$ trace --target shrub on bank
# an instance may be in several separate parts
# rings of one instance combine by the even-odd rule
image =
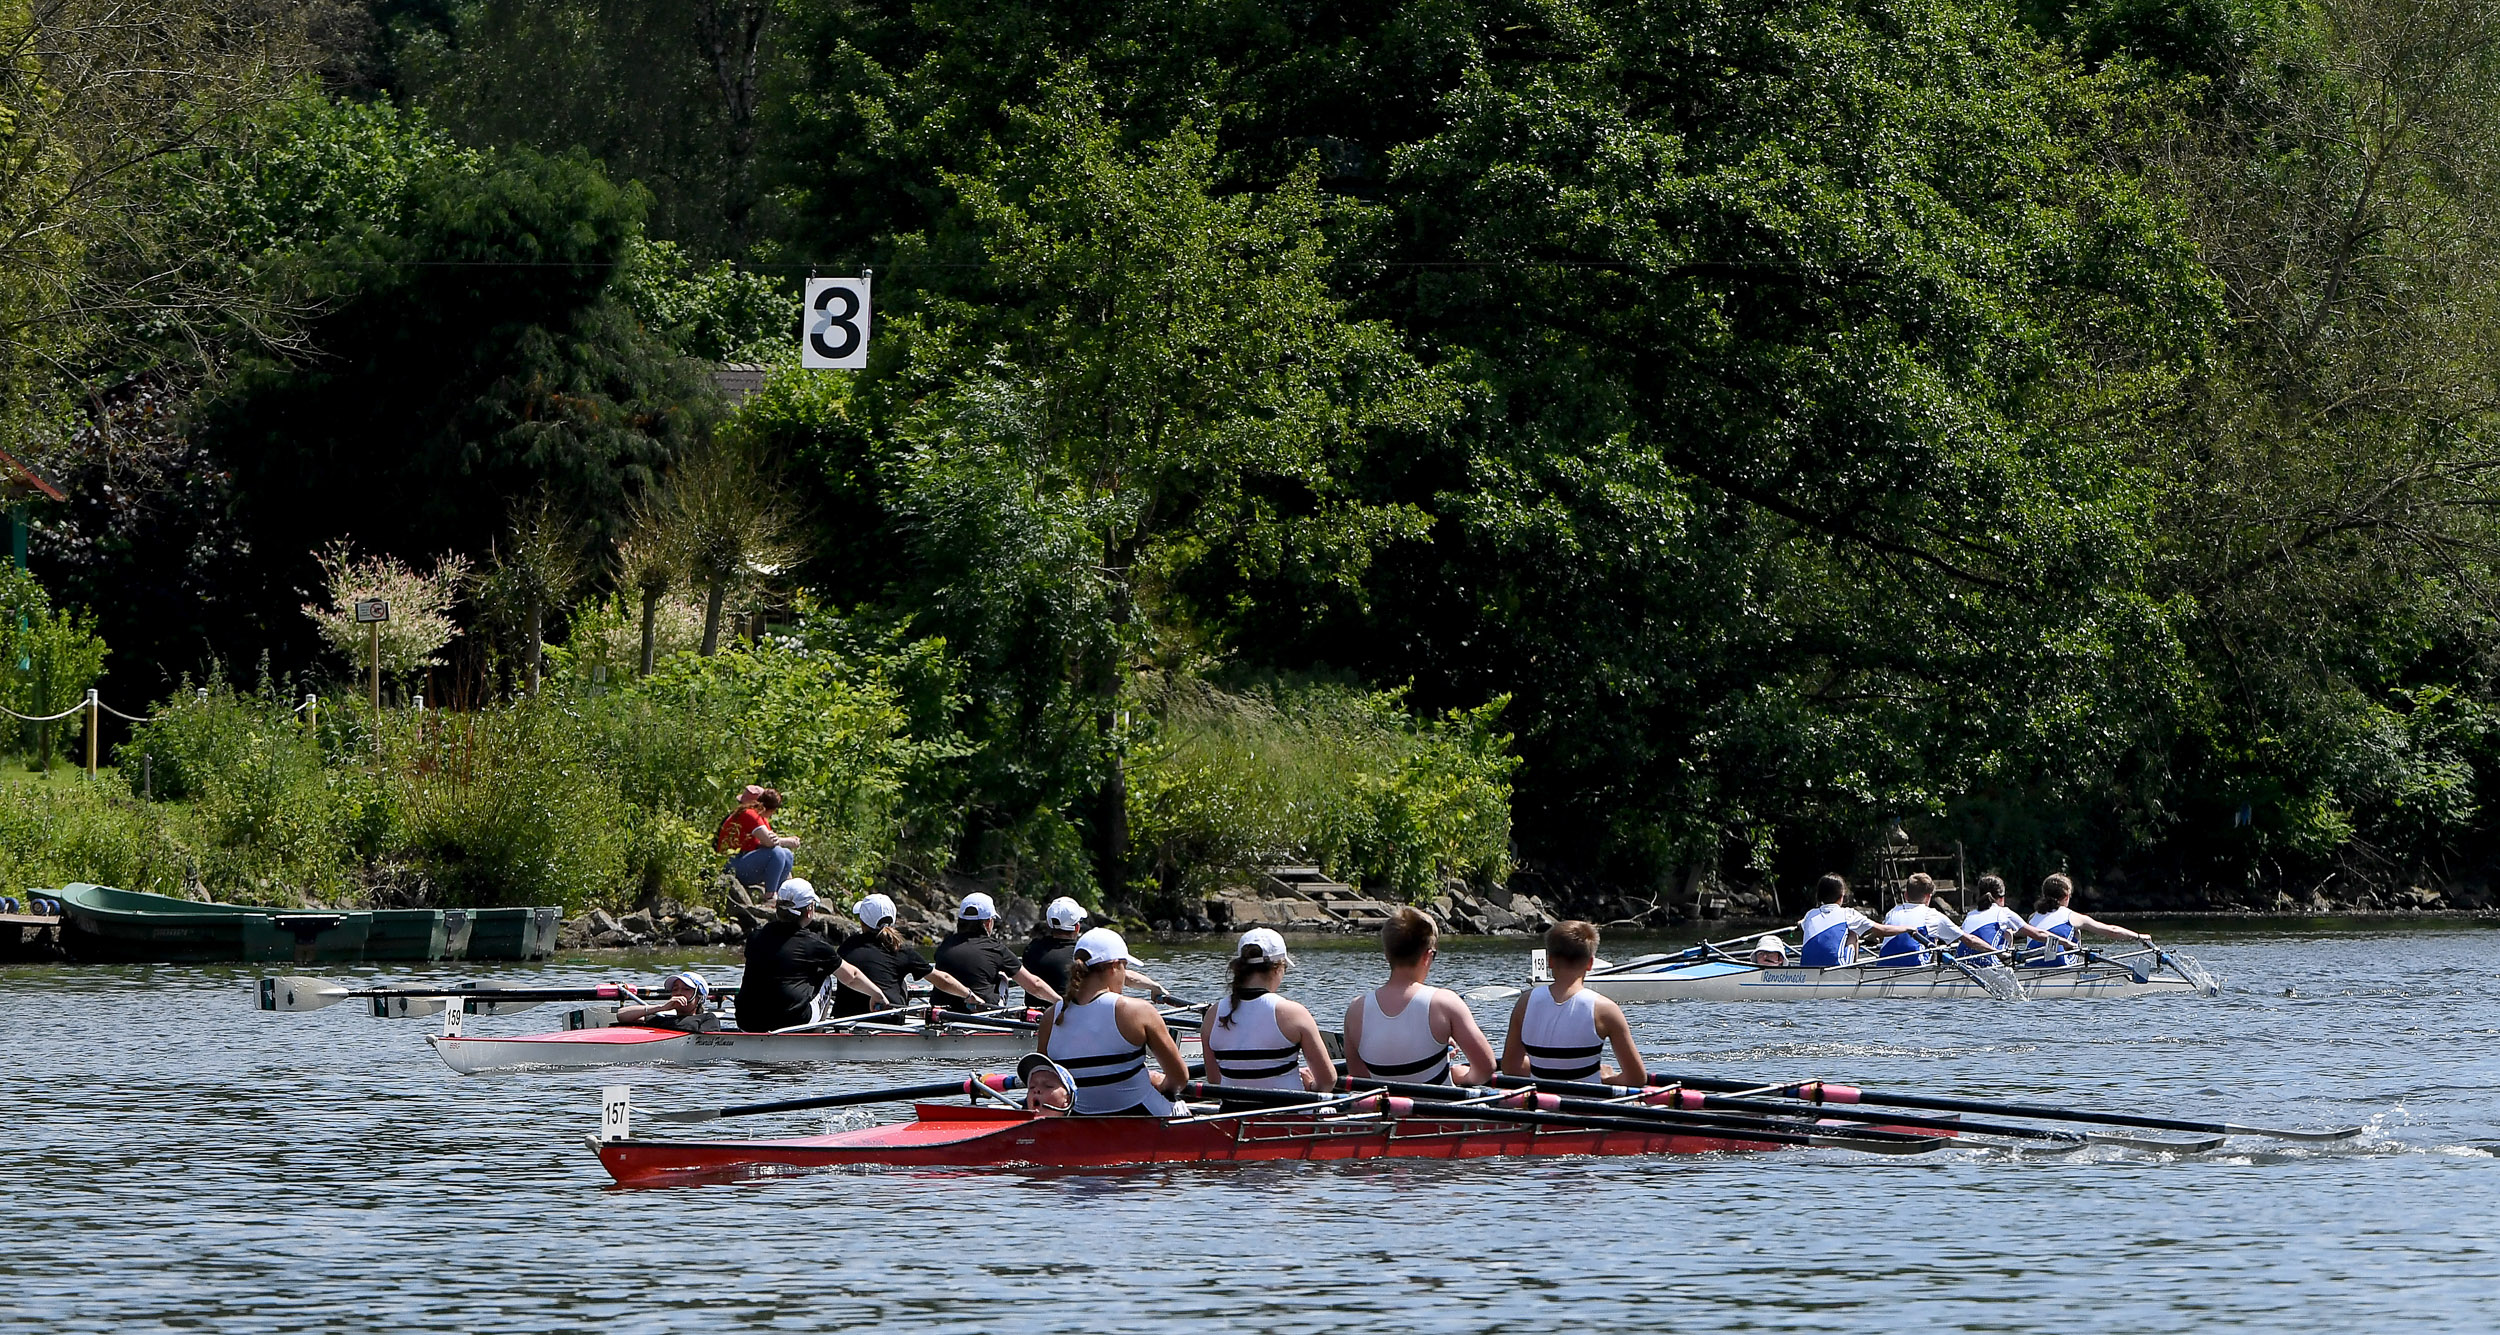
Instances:
[[[1195,896],[1267,862],[1305,859],[1380,896],[1411,899],[1427,895],[1447,879],[1493,882],[1508,875],[1510,775],[1516,763],[1495,724],[1505,701],[1425,722],[1405,711],[1399,693],[1375,693],[1341,686],[1272,684],[1236,694],[1189,683],[1165,688],[1149,705],[1149,722],[1132,741],[1127,767],[1132,846],[1166,893]]]

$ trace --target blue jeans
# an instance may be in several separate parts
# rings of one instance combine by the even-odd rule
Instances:
[[[733,858],[728,864],[728,869],[742,884],[761,885],[766,895],[775,894],[793,870],[793,852],[788,848],[766,847],[748,851]]]

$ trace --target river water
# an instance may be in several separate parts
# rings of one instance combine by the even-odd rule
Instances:
[[[645,1110],[830,1092],[955,1074],[927,1067],[778,1070],[732,1067],[456,1076],[421,1041],[432,1022],[375,1020],[348,1003],[305,1015],[252,1011],[249,968],[0,969],[17,1037],[0,1079],[9,1210],[0,1260],[0,1330],[406,1331],[977,1330],[1519,1331],[1532,1323],[1639,1329],[2017,1331],[2486,1331],[2500,1326],[2500,1010],[2490,996],[2497,937],[2484,926],[2302,923],[2165,931],[2224,978],[2222,998],[2050,1003],[1662,1004],[1628,1008],[1654,1068],[1779,1079],[1806,1077],[2263,1124],[2369,1126],[2361,1140],[2325,1150],[2235,1139],[2224,1152],[2175,1161],[2101,1148],[2059,1159],[1970,1149],[1905,1160],[1819,1150],[1684,1158],[1162,1168],[1105,1173],[851,1173],[658,1191],[615,1190],[585,1146],[603,1083],[630,1083]],[[386,975],[551,984],[639,977],[689,961],[730,982],[723,957],[677,954]],[[1287,988],[1327,1018],[1378,972],[1370,943],[1308,943]],[[1445,942],[1439,983],[1518,982],[1524,942]],[[1221,975],[1218,950],[1195,943],[1140,949],[1176,991],[1209,993]],[[828,1125],[823,1113],[718,1125],[739,1135],[805,1134]],[[535,1032],[551,1010],[470,1022],[475,1032]],[[1508,1003],[1478,1006],[1497,1043]]]

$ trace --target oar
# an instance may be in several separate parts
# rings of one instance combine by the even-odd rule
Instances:
[[[1998,1000],[2024,1001],[2028,999],[2020,981],[2012,976],[2010,969],[1992,968],[1984,977],[1981,971],[1954,955],[1941,943],[1928,936],[1923,930],[1913,929],[1912,935],[1935,950],[1939,958],[1950,964]]]
[[[257,1007],[265,1011],[298,1012],[317,1010],[348,1000],[377,998],[382,999],[439,1000],[508,1005],[579,1001],[605,1001],[638,995],[633,988],[612,983],[582,987],[481,987],[470,984],[442,987],[399,986],[354,988],[312,977],[280,976],[257,979]],[[735,997],[736,987],[712,989],[713,997]]]
[[[1801,1121],[1684,1111],[1668,1107],[1648,1106],[1637,1107],[1521,1091],[1501,1100],[1500,1107],[1572,1114],[1576,1116],[1616,1117],[1700,1130],[1717,1130],[1732,1134],[1764,1130],[1813,1135]],[[1355,1087],[1374,1088],[1429,1103],[1470,1098],[1472,1091],[1456,1086],[1358,1078],[1351,1081]],[[1850,1127],[1824,1133],[1846,1137],[1864,1137],[1880,1143],[1923,1142],[1933,1138],[1879,1129]]]
[[[1463,1107],[1434,1107],[1445,1099],[1462,1097],[1468,1092],[1449,1086],[1416,1086],[1440,1094],[1444,1099],[1413,1098],[1382,1089],[1375,1106],[1380,1115],[1424,1121],[1479,1121],[1578,1130],[1627,1132],[1651,1136],[1682,1133],[1747,1143],[1843,1148],[1883,1154],[1924,1154],[1945,1146],[1943,1139],[1869,1132],[1825,1134],[1804,1131],[1794,1124],[1782,1125],[1728,1118],[1679,1117],[1674,1115],[1598,1115],[1469,1104]],[[1327,1095],[1200,1084],[1191,1086],[1190,1096],[1292,1110],[1335,1099]]]
[[[1778,1096],[1813,1103],[1904,1107],[2102,1125],[2112,1125],[2208,1134],[2259,1136],[2301,1142],[2326,1142],[2354,1138],[2365,1129],[2359,1126],[2325,1131],[2305,1131],[2263,1128],[2227,1123],[2153,1117],[1869,1090],[1830,1082],[1814,1081],[1777,1086]],[[1710,1092],[1761,1091],[1760,1083],[1653,1072],[1650,1085],[1681,1085]]]
[[[680,1110],[648,1114],[649,1121],[696,1123],[722,1118],[898,1101],[906,1101],[964,1095],[971,1098],[974,1086],[983,1085],[999,1093],[1019,1086],[1014,1075],[981,1075],[907,1086],[704,1109]]]
[[[2052,1142],[2069,1151],[2091,1143],[2146,1151],[2190,1154],[2206,1152],[2223,1145],[2224,1137],[2214,1136],[2184,1142],[2122,1136],[2104,1132],[2078,1132],[1894,1112],[1843,1112],[1827,1108],[1816,1109],[1822,1116],[1885,1126],[1902,1126],[2034,1141]],[[1713,1109],[1772,1116],[1795,1115],[1804,1110],[1796,1104],[1718,1095],[1682,1088],[1630,1088],[1585,1082],[1504,1076],[1497,1076],[1495,1083],[1504,1088],[1531,1088],[1550,1093],[1599,1100],[1631,1100],[1693,1110]]]
[[[830,1018],[824,1020],[786,1027],[767,1032],[775,1034],[807,1033],[846,1027],[862,1023],[872,1023],[885,1017],[899,1015],[920,1008],[914,1005]]]

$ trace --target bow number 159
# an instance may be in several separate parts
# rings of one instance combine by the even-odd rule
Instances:
[[[808,281],[803,316],[802,367],[814,369],[865,369],[870,329],[870,278],[864,275],[858,278],[812,278]]]

